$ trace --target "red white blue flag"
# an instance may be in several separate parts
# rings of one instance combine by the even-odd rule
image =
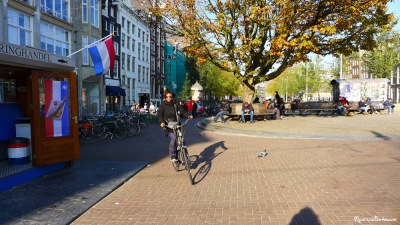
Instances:
[[[110,69],[114,69],[115,55],[115,51],[113,42],[112,37],[111,37],[106,40],[101,42],[93,46],[88,48],[94,65],[95,73],[96,76],[100,76],[105,73]]]
[[[66,81],[62,81],[44,80],[45,105],[45,137],[52,137],[69,136],[70,134],[69,103],[68,105],[69,89],[69,83]]]

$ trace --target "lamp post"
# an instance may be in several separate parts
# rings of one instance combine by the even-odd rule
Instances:
[[[165,85],[163,85],[163,99],[165,99],[166,89],[167,91],[167,86]]]

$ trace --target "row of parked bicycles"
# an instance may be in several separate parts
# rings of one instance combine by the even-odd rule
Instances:
[[[124,112],[119,113],[109,113],[102,115],[84,115],[80,116],[79,121],[79,140],[80,144],[84,144],[86,140],[95,139],[104,139],[108,137],[112,139],[115,137],[119,139],[133,136],[138,135],[143,127],[151,125],[157,123],[157,116],[153,114],[144,113]]]

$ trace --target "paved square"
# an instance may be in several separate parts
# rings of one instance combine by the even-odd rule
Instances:
[[[270,138],[226,135],[205,131],[188,141],[193,168],[192,173],[196,185],[190,185],[186,171],[175,172],[167,157],[148,166],[77,219],[72,224],[292,224],[400,224],[400,139],[386,140],[359,139],[351,140],[289,138]],[[268,156],[259,158],[258,154],[265,149]],[[395,123],[400,124],[397,119]]]

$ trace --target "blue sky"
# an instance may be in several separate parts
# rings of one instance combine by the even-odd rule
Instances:
[[[388,12],[393,13],[394,13],[395,16],[399,19],[400,19],[400,0],[394,0],[394,2],[389,2],[388,5]],[[399,22],[396,26],[395,29],[400,32],[400,20]]]

